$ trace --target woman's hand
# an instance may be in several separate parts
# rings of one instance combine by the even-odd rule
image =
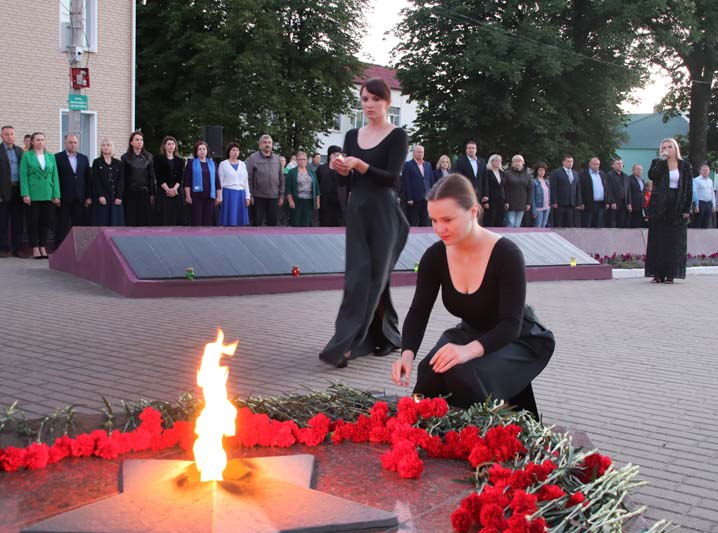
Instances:
[[[31,204],[31,197],[29,196],[25,196],[23,197],[23,201],[26,205],[30,206]]]
[[[173,188],[169,189],[168,188],[165,192],[167,197],[172,198],[177,196],[177,190],[176,190]]]
[[[98,199],[99,204],[105,206],[107,203],[106,199],[104,196],[100,196]]]
[[[350,156],[334,159],[335,170],[340,174],[344,176],[348,175],[351,170],[356,170],[363,174],[368,170],[369,165],[359,158]]]
[[[414,354],[409,350],[405,350],[402,354],[400,358],[395,361],[392,366],[392,379],[395,384],[401,386],[409,386],[410,384],[411,376],[413,368],[413,362]]]
[[[188,195],[185,197],[185,201],[188,205],[192,205],[192,199],[190,195]]]
[[[682,216],[684,220],[689,220],[691,217],[690,213],[683,213]]]
[[[58,199],[57,197],[52,199],[52,202],[54,205],[59,207],[61,205],[61,201],[59,197]]]
[[[251,203],[251,199],[246,199],[245,201],[245,205],[247,208],[250,207]]]
[[[117,206],[123,205],[122,204],[122,199],[118,198],[114,200],[114,204]]]
[[[480,349],[478,355],[476,350],[471,347],[474,343],[480,346],[477,341],[474,341],[467,345],[460,345],[449,343],[440,348],[430,361],[430,364],[433,368],[434,372],[439,373],[445,372],[457,365],[465,363],[472,359],[483,355],[483,348]]]

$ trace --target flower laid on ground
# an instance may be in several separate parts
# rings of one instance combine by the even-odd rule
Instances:
[[[574,448],[568,435],[555,434],[525,413],[516,414],[497,403],[478,404],[467,410],[451,409],[443,398],[426,399],[416,402],[411,398],[401,398],[395,403],[377,401],[371,395],[333,384],[329,392],[275,399],[234,400],[238,407],[236,436],[226,439],[226,446],[269,446],[287,448],[297,444],[316,446],[326,442],[383,443],[390,447],[380,458],[381,467],[407,479],[419,478],[426,467],[423,457],[462,460],[472,469],[475,487],[463,499],[451,516],[451,525],[456,532],[478,531],[482,533],[539,533],[551,527],[560,532],[581,529],[600,531],[619,531],[626,520],[642,512],[643,508],[630,511],[621,504],[627,493],[642,483],[636,482],[637,467],[629,465],[616,470],[610,458],[596,452],[584,453]],[[131,451],[156,450],[177,446],[190,451],[194,441],[194,425],[187,421],[175,421],[170,427],[163,427],[163,412],[148,406],[139,413],[137,426],[128,432],[98,430],[73,437],[66,435],[49,444],[34,442],[25,448],[9,447],[0,450],[0,470],[40,469],[69,457],[92,457],[114,459]],[[650,531],[663,531],[666,524],[658,523]]]

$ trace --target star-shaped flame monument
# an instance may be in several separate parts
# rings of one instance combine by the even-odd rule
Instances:
[[[122,493],[42,521],[22,530],[28,532],[140,532],[187,533],[218,532],[271,533],[277,532],[314,533],[393,527],[399,524],[396,515],[312,489],[314,456],[304,455],[228,460],[222,445],[223,436],[234,436],[237,410],[227,397],[228,368],[219,365],[221,357],[233,355],[237,347],[237,342],[225,346],[223,332],[219,329],[217,340],[206,345],[196,382],[204,391],[205,405],[196,422],[195,431],[198,437],[193,448],[196,462],[161,460],[128,460],[123,463],[121,477]]]

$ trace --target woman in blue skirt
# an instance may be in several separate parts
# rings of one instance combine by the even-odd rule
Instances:
[[[220,209],[218,226],[243,226],[249,224],[248,213],[251,197],[248,181],[248,175],[245,164],[239,158],[240,149],[238,143],[232,142],[226,146],[226,159],[220,163],[218,173],[222,191],[222,204]]]

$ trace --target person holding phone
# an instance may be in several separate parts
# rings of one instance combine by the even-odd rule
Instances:
[[[660,157],[652,161],[648,175],[654,185],[647,208],[648,233],[645,268],[645,277],[652,277],[653,283],[673,283],[675,278],[685,279],[687,247],[687,224],[690,219],[693,179],[691,165],[681,157],[680,149],[675,139],[667,138],[662,141],[659,149]]]

